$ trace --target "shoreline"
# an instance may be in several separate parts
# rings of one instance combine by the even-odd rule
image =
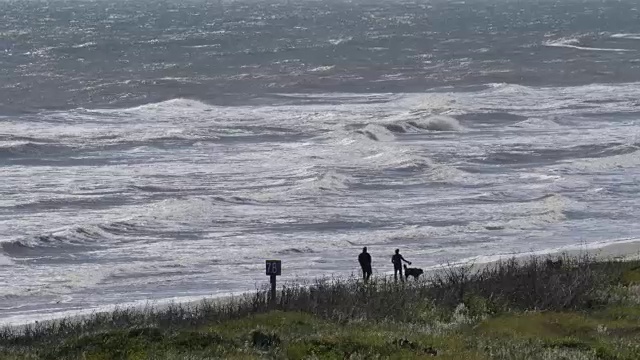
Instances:
[[[526,259],[530,257],[544,257],[564,255],[570,256],[590,255],[595,261],[610,260],[631,261],[640,259],[640,238],[626,238],[615,241],[600,242],[589,244],[579,244],[542,250],[519,253],[507,253],[488,256],[480,256],[472,258],[467,258],[454,262],[435,265],[423,268],[426,276],[450,267],[470,266],[474,271],[483,269],[502,260],[514,258],[518,260]],[[18,328],[32,324],[53,322],[65,319],[81,320],[98,313],[109,313],[119,309],[132,309],[142,311],[146,309],[152,309],[158,311],[165,309],[172,305],[179,305],[190,310],[204,302],[214,303],[219,302],[227,302],[236,298],[256,293],[256,289],[253,290],[242,291],[206,296],[180,296],[162,299],[138,301],[107,305],[99,307],[75,310],[69,310],[52,313],[42,313],[32,316],[17,315],[0,320],[0,327]],[[393,271],[378,272],[378,278],[393,276]],[[337,278],[346,278],[349,276],[338,276]]]
[[[335,278],[284,287],[278,291],[278,301],[274,304],[265,291],[223,302],[204,302],[193,308],[180,304],[164,309],[121,309],[112,313],[100,313],[79,321],[68,319],[0,330],[0,359],[15,360],[26,358],[69,359],[83,358],[108,359],[141,358],[168,359],[250,359],[277,358],[298,359],[387,358],[410,359],[438,357],[445,359],[543,360],[560,358],[638,360],[640,356],[637,339],[640,334],[640,260],[630,261],[606,260],[607,256],[624,250],[618,248],[597,252],[602,261],[596,260],[595,256],[561,254],[564,263],[548,262],[546,257],[502,261],[473,273],[467,267],[449,268],[431,281],[411,281],[401,285],[386,276],[366,284],[359,279]]]

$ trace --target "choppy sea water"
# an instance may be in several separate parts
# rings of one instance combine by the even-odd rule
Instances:
[[[389,271],[389,256],[396,247],[417,266],[428,267],[443,263],[576,246],[594,246],[638,237],[640,181],[640,11],[634,1],[430,1],[149,2],[65,1],[0,1],[0,322],[13,322],[129,302],[218,295],[251,290],[268,280],[263,274],[265,258],[283,259],[283,281],[357,273],[356,258],[362,246],[368,246],[374,260],[374,274]]]

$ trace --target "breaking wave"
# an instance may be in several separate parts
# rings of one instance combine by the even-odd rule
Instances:
[[[79,245],[88,244],[100,238],[95,232],[82,228],[77,228],[69,231],[59,232],[35,236],[36,237],[8,242],[4,242],[1,244],[3,249],[6,253],[11,255],[17,253],[24,249],[49,248],[53,248],[66,245]]]
[[[455,118],[444,116],[432,116],[422,119],[406,120],[389,123],[372,124],[368,124],[364,127],[351,130],[356,134],[363,136],[370,140],[386,142],[395,140],[395,134],[399,134],[412,133],[426,131],[459,131],[464,129]]]
[[[329,170],[321,173],[311,178],[304,180],[301,185],[296,188],[298,190],[317,192],[339,193],[348,189],[351,181],[350,177],[339,173],[333,170]]]
[[[355,130],[355,133],[362,135],[366,137],[371,140],[378,141],[393,141],[395,138],[392,131],[390,131],[387,127],[373,124],[369,124],[361,129]]]
[[[435,131],[460,131],[464,129],[457,119],[448,116],[438,115],[435,116],[431,116],[424,119],[414,120],[407,121],[407,124],[415,128],[424,130]]]
[[[111,114],[136,112],[147,113],[151,114],[161,112],[168,112],[175,113],[179,111],[189,110],[194,111],[208,111],[214,108],[214,107],[204,102],[183,98],[175,98],[173,99],[126,108],[114,109],[107,109],[87,110],[88,112],[107,113]]]
[[[0,244],[5,253],[12,255],[21,253],[29,249],[36,249],[55,248],[69,246],[100,246],[119,235],[135,230],[137,226],[124,220],[106,224],[79,226],[61,229],[49,233],[27,238],[6,242]]]

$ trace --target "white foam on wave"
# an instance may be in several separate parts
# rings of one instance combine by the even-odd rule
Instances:
[[[379,171],[384,170],[402,170],[414,172],[426,171],[434,167],[432,160],[416,153],[415,149],[402,146],[396,142],[394,134],[382,126],[370,124],[365,127],[366,131],[359,130],[354,133],[346,131],[338,131],[331,133],[334,138],[328,142],[331,148],[327,150],[330,161],[324,165],[337,164],[344,167]]]
[[[328,42],[333,45],[338,45],[347,42],[351,41],[354,38],[350,36],[348,36],[346,37],[337,38],[333,39],[329,39]]]
[[[560,38],[562,39],[552,40],[543,43],[543,45],[550,47],[570,48],[573,49],[589,51],[598,51],[621,52],[626,52],[631,51],[630,49],[610,48],[598,48],[594,47],[580,46],[581,40],[577,38]]]
[[[182,111],[187,110],[195,111],[202,110],[206,110],[212,108],[212,106],[200,101],[183,98],[176,98],[154,103],[150,103],[128,108],[120,109],[99,110],[99,111],[120,112],[161,112],[170,111],[174,112],[178,110]]]
[[[410,150],[397,149],[391,150],[378,152],[369,156],[364,157],[363,159],[368,166],[375,168],[384,169],[407,170],[418,170],[431,168],[434,164],[430,159],[416,154]]]
[[[545,226],[563,221],[566,217],[564,213],[568,207],[569,199],[559,194],[554,194],[545,198],[540,201],[535,202],[531,212],[523,217],[510,220],[503,224],[504,228],[519,229],[524,230],[539,226]]]
[[[448,113],[455,109],[455,95],[451,94],[452,95],[433,93],[425,95],[419,95],[417,99],[412,99],[412,103],[410,105],[413,113],[420,113],[426,116],[449,114]]]
[[[14,264],[13,260],[6,256],[0,252],[0,266],[9,266],[14,265]]]
[[[488,218],[493,216],[496,220],[478,220],[465,223],[452,222],[452,224],[435,226],[429,225],[427,219],[425,224],[404,226],[400,228],[390,229],[377,229],[369,231],[359,244],[385,245],[398,244],[414,244],[418,248],[422,248],[427,245],[435,239],[447,239],[442,243],[434,243],[433,248],[428,245],[427,249],[445,254],[453,248],[459,246],[463,243],[472,242],[471,238],[485,237],[506,232],[514,233],[527,232],[538,228],[551,226],[565,220],[564,213],[570,205],[570,200],[561,195],[555,194],[536,201],[521,203],[508,203],[505,208],[498,211],[493,211],[491,215],[481,214]],[[487,207],[476,207],[474,211],[478,214],[486,211]],[[442,199],[433,200],[438,203],[447,204],[447,199]],[[463,198],[468,199],[468,195]]]
[[[326,72],[331,70],[335,68],[335,65],[329,65],[327,66],[321,66],[313,68],[308,70],[310,72]]]
[[[613,38],[618,39],[637,40],[640,40],[640,33],[615,33],[617,34],[613,34],[609,37]]]
[[[462,183],[467,185],[479,183],[483,181],[477,176],[475,176],[457,168],[449,165],[432,163],[432,165],[428,173],[428,178],[433,181],[451,184]]]
[[[507,83],[490,83],[486,84],[492,92],[498,92],[504,94],[511,94],[515,95],[522,94],[526,94],[531,91],[532,88],[527,86],[517,84]]]
[[[640,157],[636,152],[629,153],[597,158],[588,158],[562,163],[556,167],[567,168],[580,171],[599,172],[609,171],[619,169],[634,168],[640,166]]]
[[[362,135],[371,140],[378,141],[392,141],[396,139],[393,133],[383,126],[375,124],[368,124],[363,128],[355,131],[356,134]]]
[[[76,44],[78,45],[73,45],[72,48],[77,49],[86,48],[94,46],[98,45],[97,44],[96,42],[85,42],[87,43]]]
[[[423,119],[419,119],[407,121],[408,124],[414,127],[431,131],[460,131],[465,128],[460,124],[458,120],[452,117],[440,115],[435,116],[431,116]]]
[[[449,94],[456,97],[456,111],[464,113],[487,112],[505,112],[516,115],[549,120],[553,120],[567,116],[574,116],[619,113],[636,113],[638,109],[638,98],[640,94],[640,83],[608,84],[591,84],[578,86],[560,87],[543,87],[525,86],[508,83],[494,83],[486,84],[487,89],[471,93],[453,93]]]
[[[341,193],[349,188],[349,184],[352,180],[351,177],[337,172],[333,170],[329,170],[324,172],[319,173],[312,177],[302,181],[288,193],[316,193],[320,192],[325,193]]]

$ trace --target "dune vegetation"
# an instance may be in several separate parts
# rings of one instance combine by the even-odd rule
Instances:
[[[36,323],[23,327],[6,328],[0,332],[0,359],[369,359],[640,359],[640,261],[596,261],[588,256],[562,256],[560,261],[545,258],[511,259],[483,267],[447,267],[418,281],[398,283],[386,278],[379,278],[366,284],[356,279],[327,279],[280,288],[276,304],[270,303],[266,289],[252,294],[223,301],[211,300],[189,305],[176,304],[161,308],[131,308],[79,318]]]

